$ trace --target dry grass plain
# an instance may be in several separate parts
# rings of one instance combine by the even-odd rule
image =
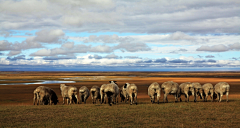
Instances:
[[[0,127],[240,127],[240,73],[238,72],[0,72],[0,84],[13,83],[35,82],[38,80],[64,80],[61,78],[71,78],[67,80],[73,80],[77,83],[70,83],[66,85],[75,85],[78,89],[82,86],[86,86],[90,89],[94,85],[100,86],[110,80],[117,80],[120,88],[126,82],[137,84],[139,91],[138,99],[139,105],[131,105],[123,103],[119,103],[111,107],[106,104],[92,104],[90,96],[88,99],[86,104],[62,105],[62,98],[60,92],[59,84],[44,84],[54,90],[58,96],[60,102],[56,105],[48,106],[32,106],[33,90],[40,85],[33,84],[27,85],[17,84],[19,85],[0,85]],[[214,85],[219,82],[224,81],[230,83],[230,94],[228,103],[225,102],[225,96],[223,96],[223,102],[220,103],[216,102],[202,102],[199,98],[197,103],[192,102],[193,98],[191,96],[189,103],[182,102],[174,103],[174,97],[171,95],[168,96],[170,103],[151,104],[147,92],[148,86],[153,82],[157,82],[160,84],[170,80],[178,83],[189,82],[198,82],[202,84],[210,82]],[[161,102],[164,95],[162,93]]]

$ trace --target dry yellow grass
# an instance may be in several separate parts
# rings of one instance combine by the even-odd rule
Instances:
[[[92,104],[70,105],[41,106],[25,105],[16,105],[0,106],[0,121],[1,119],[0,127],[239,127],[240,110],[239,109],[240,101],[235,99],[230,101],[229,103],[222,102],[222,103],[201,102],[193,103],[195,102],[185,103],[186,102],[178,103],[151,104],[147,101],[140,101],[139,105],[119,104],[115,105],[111,107],[106,104],[101,105],[99,104],[94,105]]]

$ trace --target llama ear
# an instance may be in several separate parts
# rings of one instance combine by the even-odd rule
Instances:
[[[127,86],[127,83],[125,83],[124,88],[128,87]]]

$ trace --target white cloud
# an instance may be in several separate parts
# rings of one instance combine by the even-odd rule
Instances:
[[[66,42],[68,43],[64,43],[62,46],[63,48],[72,49],[74,46],[74,42]]]
[[[16,42],[15,43],[9,42],[4,40],[0,41],[0,51],[10,51],[8,50],[19,51],[29,49],[38,48],[42,48],[43,46],[39,43],[35,42],[30,39],[27,39],[21,42],[22,43]]]
[[[195,50],[199,51],[204,51],[217,52],[224,52],[229,50],[228,47],[222,44],[218,44],[220,45],[206,46],[202,46],[199,48]]]
[[[119,44],[114,48],[119,49],[123,49],[129,52],[145,51],[148,51],[152,49],[147,45],[145,43],[139,42],[134,42],[132,43],[128,42],[124,42]]]
[[[205,58],[214,58],[216,57],[212,55],[209,55],[205,56]]]
[[[147,51],[151,50],[151,48],[144,43],[140,42],[126,42],[120,43],[117,45],[116,46],[100,45],[95,46],[87,45],[80,44],[74,45],[74,42],[69,42],[62,44],[63,45],[59,48],[47,49],[42,49],[38,51],[31,54],[29,55],[32,56],[48,56],[65,55],[77,53],[85,53],[89,52],[100,53],[109,53],[114,52],[114,51],[119,49],[121,50],[125,50],[129,52]]]
[[[67,56],[69,55],[65,55],[63,56],[55,56],[45,57],[42,59],[47,60],[56,60],[69,59],[76,59],[76,56],[71,56],[73,55]]]
[[[51,2],[55,4],[59,4],[63,6],[68,5],[69,5],[74,8],[83,8],[88,7],[94,9],[106,9],[110,8],[114,6],[114,4],[112,0],[100,0],[102,1],[96,0],[80,0],[82,1],[70,0],[67,1],[63,0],[50,0]]]
[[[117,20],[119,20],[116,13],[112,12],[105,12],[101,13],[95,12],[84,11],[80,11],[78,12],[73,13],[70,15],[65,15],[61,17],[60,22],[62,22],[62,25],[66,26],[77,27],[82,28],[84,26],[88,26],[89,23],[90,25],[90,26],[101,25],[106,25],[104,26],[113,25],[118,25],[122,23]],[[91,31],[90,29],[89,31]]]
[[[102,59],[104,57],[97,55],[91,55],[87,58],[92,59]]]
[[[240,25],[239,8],[240,3],[236,0],[224,1],[201,1],[195,0],[186,2],[184,1],[174,1],[174,2],[166,0],[160,1],[119,1],[105,0],[100,2],[96,0],[83,0],[79,1],[73,0],[68,1],[60,0],[61,1],[53,0],[49,1],[45,0],[22,0],[20,1],[10,0],[8,1],[0,1],[1,14],[0,19],[4,19],[0,23],[0,30],[19,29],[17,30],[35,29],[35,30],[48,28],[49,29],[64,28],[72,31],[105,32],[103,31],[122,32],[149,33],[166,33],[179,31],[183,32],[206,33],[238,33],[238,29]]]
[[[27,14],[31,14],[38,13],[42,11],[47,12],[49,5],[49,3],[47,1],[43,0],[30,0],[32,1],[26,0],[17,1],[13,0],[10,0],[6,1],[1,1],[0,7],[3,11],[4,12],[8,14],[18,14],[22,15]]]
[[[170,58],[152,59],[154,60],[136,58],[128,59],[120,58],[113,54],[109,54],[110,58],[106,56],[107,57],[96,59],[97,58],[94,59],[90,57],[91,55],[77,57],[71,56],[58,56],[39,58],[34,57],[34,59],[26,59],[24,55],[18,56],[11,58],[6,59],[2,58],[0,61],[0,64],[6,64],[23,65],[27,66],[30,65],[34,66],[35,65],[55,66],[59,66],[63,65],[70,66],[88,65],[88,68],[90,65],[93,69],[97,66],[102,66],[107,68],[112,67],[124,67],[136,69],[137,68],[142,67],[142,69],[157,68],[188,68],[195,67],[193,68],[203,67],[207,68],[208,67],[233,67],[240,66],[240,61],[238,60],[218,60],[218,61],[211,59],[206,60],[192,57],[188,57],[182,56],[178,58]]]
[[[18,60],[25,59],[25,55],[18,55],[20,56],[12,57],[7,57],[8,60],[14,61]]]
[[[90,35],[88,38],[83,41],[83,42],[87,43],[91,42],[95,42],[110,43],[116,43],[121,42],[127,39],[121,37],[121,39],[118,35],[114,34],[112,35],[102,35],[98,36],[94,35]]]
[[[17,55],[21,53],[21,51],[10,51],[8,54],[8,56],[12,56]]]
[[[178,31],[174,33],[170,35],[169,34],[169,38],[173,40],[190,40],[192,41],[197,40],[193,37],[185,34],[185,33]]]
[[[0,51],[11,50],[13,49],[11,47],[12,45],[13,44],[7,41],[2,40],[1,42],[0,40]]]
[[[100,1],[96,0],[71,0],[67,1],[63,0],[5,0],[0,2],[1,13],[0,16],[0,34],[4,40],[0,40],[0,49],[2,57],[11,56],[10,59],[22,64],[26,63],[33,64],[55,65],[62,64],[66,65],[77,64],[89,64],[93,65],[98,64],[102,66],[106,63],[117,66],[119,65],[124,66],[128,65],[141,66],[161,66],[160,63],[164,66],[202,66],[220,66],[230,64],[229,60],[225,63],[219,63],[222,58],[227,59],[226,54],[231,54],[229,58],[238,58],[234,51],[240,51],[239,33],[240,21],[240,2],[233,0],[223,1],[225,0],[201,1],[197,0],[179,1],[171,1],[165,0],[157,1],[153,0],[147,1],[122,1],[104,0]],[[31,60],[18,59],[14,57],[23,57],[19,54],[25,54],[26,57],[31,56],[39,56],[39,59]],[[213,57],[206,54],[206,52],[222,52],[220,57],[214,54],[214,59],[205,59]],[[187,54],[193,57],[199,55],[201,60],[194,58],[178,58]],[[34,35],[21,35],[28,32],[36,34]],[[80,59],[78,55],[84,55]],[[38,49],[34,51],[35,48],[43,48]],[[85,54],[94,54],[88,56]],[[132,63],[128,63],[132,59]],[[18,42],[15,40],[22,40]],[[100,34],[105,33],[105,35]]]
[[[105,45],[99,45],[94,47],[93,47],[88,51],[92,52],[105,53],[113,52],[113,48],[109,46]]]
[[[40,49],[42,50],[38,50],[37,52],[30,54],[30,56],[50,56],[51,54],[51,50],[49,49]]]
[[[11,36],[11,33],[7,31],[0,31],[0,35],[2,35],[6,38]]]
[[[233,43],[235,44],[230,44],[227,46],[223,44],[221,44],[210,46],[205,46],[207,45],[202,46],[195,50],[199,51],[203,51],[216,52],[223,52],[231,50],[240,50],[240,43]]]
[[[229,44],[229,49],[234,50],[240,50],[240,43],[236,43],[232,44]]]
[[[38,32],[36,32],[36,38],[35,36],[34,41],[38,42],[49,43],[62,43],[63,40],[67,40],[64,38],[65,33],[60,29],[49,30],[45,29],[47,30],[42,30]]]
[[[104,57],[110,59],[114,59],[123,58],[116,55],[113,53],[114,54],[110,54]]]

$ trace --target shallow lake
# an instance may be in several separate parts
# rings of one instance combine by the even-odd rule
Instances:
[[[37,84],[48,84],[61,83],[77,83],[74,81],[65,81],[51,80],[38,80],[41,82],[24,83],[12,83],[0,84],[1,85],[24,85]]]

